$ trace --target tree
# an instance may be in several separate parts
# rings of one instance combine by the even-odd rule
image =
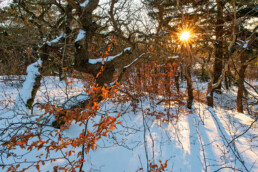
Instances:
[[[47,161],[53,161],[57,158],[48,157],[51,151],[61,151],[69,146],[74,148],[81,147],[81,151],[77,154],[79,158],[75,161],[69,161],[68,157],[72,155],[75,151],[71,150],[63,154],[63,158],[68,159],[67,164],[63,167],[54,167],[60,170],[64,169],[74,171],[77,167],[81,172],[83,166],[85,154],[96,148],[95,143],[103,137],[119,123],[116,119],[120,116],[115,117],[109,116],[102,116],[98,123],[93,124],[94,130],[89,130],[89,120],[95,118],[98,107],[98,103],[107,98],[115,92],[115,83],[119,83],[122,79],[122,76],[141,58],[128,58],[129,53],[134,57],[138,55],[140,51],[136,44],[135,34],[142,32],[136,28],[134,28],[135,24],[129,27],[131,14],[129,3],[125,1],[120,3],[114,0],[106,4],[100,5],[104,8],[97,8],[101,3],[97,0],[91,0],[82,2],[71,0],[65,2],[57,1],[18,1],[12,4],[11,9],[18,9],[19,13],[10,14],[22,19],[16,23],[29,22],[39,32],[34,35],[42,39],[36,43],[35,63],[30,64],[27,68],[27,76],[14,105],[16,109],[15,118],[10,117],[11,121],[1,132],[2,137],[6,139],[1,140],[1,146],[7,150],[13,150],[17,146],[30,152],[35,148],[40,149],[44,148],[46,151],[46,157],[37,161],[29,162],[28,168],[34,166],[39,170],[39,163],[43,164]],[[35,106],[34,100],[41,83],[43,77],[47,71],[55,72],[59,73],[60,79],[64,79],[68,82],[65,75],[68,68],[76,70],[78,72],[90,74],[95,79],[94,84],[90,86],[86,89],[87,95],[79,95],[74,97],[59,105],[47,104],[40,105],[41,108],[45,110],[45,114],[38,116],[29,116]],[[61,133],[64,129],[70,126],[74,120],[84,127],[81,134],[76,138],[64,138]],[[120,22],[118,10],[128,14],[128,21]],[[61,130],[48,130],[49,124],[49,119],[54,116],[56,120],[51,124]],[[14,166],[16,162],[8,164],[4,164],[4,166],[9,166],[9,170],[15,170],[20,166]],[[7,151],[3,151],[1,156],[18,156]],[[84,98],[74,104],[72,102],[80,96]],[[42,140],[42,135],[49,135],[48,139]],[[29,115],[28,121],[24,120],[25,114]],[[114,76],[118,69],[119,74],[115,79]],[[5,133],[8,129],[12,134]],[[22,154],[18,157],[22,157],[27,154]],[[103,7],[108,6],[108,11]],[[8,14],[8,9],[3,12]]]
[[[22,88],[15,101],[15,115],[10,117],[10,121],[5,128],[1,129],[1,136],[2,156],[17,156],[12,152],[17,146],[26,150],[27,152],[18,156],[19,158],[36,149],[46,149],[46,156],[38,161],[28,162],[28,168],[34,166],[39,170],[40,164],[60,158],[68,160],[63,167],[55,167],[55,170],[69,170],[73,171],[77,168],[82,172],[86,154],[90,151],[96,149],[96,142],[104,137],[120,123],[118,119],[120,114],[114,117],[107,114],[97,114],[101,102],[116,95],[118,90],[127,96],[126,98],[131,100],[134,107],[147,95],[150,100],[150,108],[164,102],[168,104],[167,113],[155,115],[158,119],[162,114],[165,122],[178,117],[170,113],[171,101],[180,107],[186,105],[187,109],[191,109],[194,101],[193,66],[197,60],[206,68],[210,75],[207,93],[207,104],[213,107],[213,92],[220,87],[226,70],[224,65],[232,66],[229,60],[240,62],[238,102],[239,111],[243,111],[242,101],[244,86],[244,73],[250,60],[246,58],[244,44],[236,45],[236,31],[235,27],[236,21],[253,10],[239,4],[237,6],[223,0],[211,1],[201,1],[147,0],[134,6],[130,1],[122,0],[101,1],[97,0],[69,0],[63,1],[49,0],[20,0],[15,2],[8,8],[1,11],[6,17],[2,21],[12,20],[15,24],[16,28],[33,29],[36,31],[27,34],[34,41],[17,49],[13,46],[7,50],[11,52],[16,49],[22,55],[21,60],[27,59],[31,50],[34,59],[26,63],[27,69],[27,75]],[[50,98],[47,103],[39,105],[34,101],[45,75],[57,75],[64,81],[67,87],[76,79],[88,81],[81,93],[68,98],[63,102],[54,104]],[[74,138],[67,138],[62,135],[62,131],[70,127],[73,121],[83,127],[82,132]],[[181,85],[186,78],[188,101],[181,100],[184,94],[179,88],[179,77],[181,73]],[[184,30],[191,33],[190,40],[180,39],[180,35]],[[31,115],[37,106],[46,112],[38,116]],[[251,47],[255,40],[255,29],[251,34],[247,47]],[[53,151],[60,151],[62,156],[54,159],[48,155]],[[3,164],[14,171],[19,167],[15,160],[12,164]],[[71,161],[69,157],[75,153],[74,148],[80,149],[75,160]],[[6,57],[10,57],[4,51],[7,47],[1,46],[0,51]],[[148,170],[155,162],[151,162],[147,167]],[[243,56],[238,56],[239,48]],[[230,10],[226,14],[225,6]],[[16,34],[7,32],[8,36]],[[1,38],[6,36],[4,31]],[[211,69],[207,64],[212,64]],[[234,16],[234,21],[230,17]],[[26,51],[21,50],[25,47]]]

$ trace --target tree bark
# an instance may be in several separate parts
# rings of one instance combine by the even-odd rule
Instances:
[[[225,4],[224,3],[222,0],[216,0],[217,6],[217,18],[215,32],[216,39],[215,46],[215,56],[213,78],[214,76],[214,83],[217,83],[219,79],[222,74],[223,64],[223,23],[224,25],[223,16],[223,9]],[[220,84],[217,89],[220,90],[221,88],[221,84]]]
[[[187,88],[188,98],[187,103],[187,107],[188,109],[192,109],[193,97],[193,89],[191,77],[191,65],[189,64],[187,64],[186,68],[186,72]]]
[[[207,96],[206,94],[207,104],[208,106],[213,107],[214,106],[213,99],[213,92],[212,87],[212,83],[211,81],[208,85]]]
[[[165,67],[164,67],[165,81],[165,86],[166,94],[170,95],[170,85],[171,85],[169,73],[170,70],[169,65]]]
[[[241,66],[239,72],[238,86],[237,99],[237,111],[241,113],[243,113],[243,104],[242,100],[243,98],[243,94],[245,89],[244,85],[245,73],[247,66],[247,64],[245,64],[245,59],[243,58],[241,58]]]
[[[174,78],[175,78],[175,82],[178,95],[180,91],[179,82],[179,75],[177,71]]]
[[[191,46],[192,45],[186,44],[186,48],[185,46],[188,56],[188,58],[185,57],[185,65],[186,63],[185,70],[185,74],[187,82],[187,91],[188,95],[187,106],[188,109],[192,109],[193,97],[194,99],[193,94],[193,88],[191,74],[192,57],[191,50]]]

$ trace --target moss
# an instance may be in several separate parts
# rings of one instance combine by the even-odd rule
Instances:
[[[32,90],[31,95],[31,97],[28,101],[27,99],[26,106],[27,107],[30,109],[32,108],[32,105],[34,101],[36,94],[40,86],[41,75],[38,75],[35,80],[35,83]]]
[[[26,106],[30,109],[32,109],[33,99],[34,98],[29,98],[31,99],[27,100]]]

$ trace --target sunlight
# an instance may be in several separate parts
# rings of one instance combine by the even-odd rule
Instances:
[[[180,36],[180,40],[183,41],[188,41],[188,40],[190,37],[190,32],[188,31],[183,31]]]

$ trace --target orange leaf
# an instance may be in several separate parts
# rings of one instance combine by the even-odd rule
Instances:
[[[72,146],[75,147],[76,147],[76,143],[74,142],[72,142]]]
[[[93,107],[94,109],[98,109],[97,103],[95,102],[94,101]]]
[[[21,141],[17,141],[17,145],[18,144],[20,145],[24,143]]]
[[[40,166],[39,165],[35,165],[38,171],[40,171]]]
[[[52,109],[49,111],[49,115],[53,114],[54,110],[55,109]]]

